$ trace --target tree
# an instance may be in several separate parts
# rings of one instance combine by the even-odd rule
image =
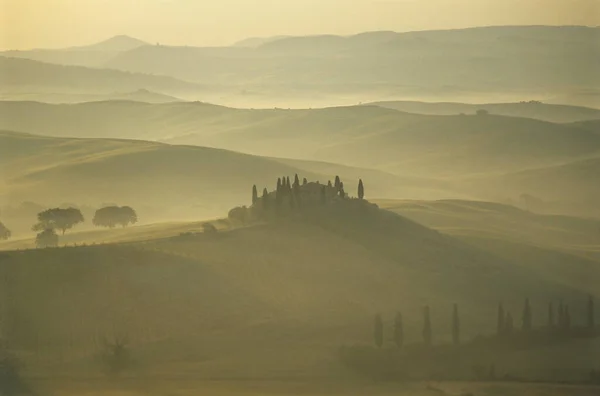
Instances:
[[[454,304],[453,310],[452,323],[452,333],[453,341],[454,345],[459,345],[460,343],[460,322],[459,317],[458,308],[457,304]]]
[[[364,197],[364,186],[362,180],[363,179],[359,179],[358,190],[358,197],[361,201]]]
[[[58,247],[58,236],[53,228],[49,228],[37,234],[36,239],[36,246],[39,248],[54,247]]]
[[[588,299],[587,308],[587,322],[588,328],[593,329],[595,328],[595,321],[594,302],[593,297],[590,295]]]
[[[306,177],[304,178],[303,179],[303,185],[307,185],[308,183],[308,181]]]
[[[255,205],[258,200],[258,194],[256,185],[253,185],[252,192],[252,205]],[[278,191],[279,189],[279,183],[278,185]]]
[[[335,183],[334,185],[336,189],[339,189],[341,181],[339,176],[336,175],[335,179]]]
[[[242,206],[244,207],[236,207],[232,209],[228,212],[228,218],[233,222],[237,222],[242,224],[246,224],[249,216],[247,206]]]
[[[506,328],[505,327],[505,314],[504,309],[502,304],[501,302],[498,306],[497,323],[497,334],[500,335],[504,333]]]
[[[424,324],[422,333],[424,341],[424,342],[427,346],[431,346],[432,344],[432,329],[430,317],[430,309],[427,305],[424,309]]]
[[[552,329],[555,325],[554,312],[554,310],[552,302],[551,301],[548,305],[548,328]]]
[[[504,329],[505,334],[510,335],[513,333],[514,326],[513,323],[513,318],[510,312],[509,311],[506,315],[505,324],[505,331]]]
[[[328,188],[332,188],[333,186],[331,180],[329,180],[327,186]]]
[[[61,230],[64,236],[65,231],[84,221],[83,215],[79,209],[70,207],[66,209],[56,208],[51,209],[38,213],[38,223],[32,227],[32,231],[44,231],[48,229],[54,229]]]
[[[343,182],[340,182],[339,189],[339,195],[342,199],[346,197],[345,196],[344,186]]]
[[[264,188],[261,200],[262,200],[262,206],[265,211],[269,209],[269,201],[268,192],[266,188]]]
[[[6,240],[10,238],[11,236],[11,232],[1,221],[0,224],[0,240]]]
[[[380,314],[375,315],[374,328],[374,337],[375,345],[379,348],[381,348],[383,344],[383,323],[382,318]]]
[[[394,326],[394,339],[395,343],[398,348],[402,348],[403,346],[404,340],[403,319],[402,315],[399,311],[395,317]]]
[[[209,222],[206,222],[202,224],[203,232],[206,234],[214,234],[218,233],[218,229],[215,226],[215,225]]]
[[[286,179],[286,185],[287,191],[289,194],[292,190],[292,184],[291,186],[289,175]]]
[[[113,228],[119,225],[126,227],[130,224],[134,224],[138,222],[137,214],[134,209],[128,206],[118,207],[120,206],[107,206],[96,211],[92,222],[95,226]]]
[[[528,297],[525,301],[525,304],[522,317],[522,330],[526,331],[530,331],[532,328],[532,313]]]
[[[300,186],[300,183],[299,178],[297,173],[296,172],[294,179],[294,187],[299,186]]]

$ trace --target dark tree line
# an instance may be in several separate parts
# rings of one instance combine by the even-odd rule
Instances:
[[[560,302],[558,309],[557,321],[555,321],[555,313],[551,302],[548,306],[548,317],[547,328],[541,327],[536,330],[533,324],[533,310],[528,297],[524,303],[519,334],[530,334],[535,335],[534,331],[545,331],[549,330],[558,334],[564,333],[568,334],[572,327],[569,306]],[[509,337],[517,333],[512,314],[504,309],[501,302],[497,308],[497,323],[496,337],[502,338]],[[599,335],[595,323],[595,307],[593,298],[591,295],[586,302],[585,319],[585,325],[579,328],[584,330],[591,336]],[[433,346],[433,329],[429,305],[423,308],[423,325],[421,334],[423,344],[428,347]],[[461,324],[458,305],[454,303],[451,318],[451,325],[452,343],[456,346],[461,345]],[[394,320],[393,331],[393,340],[398,348],[403,348],[405,337],[402,314],[398,312]],[[379,349],[383,346],[384,334],[383,319],[378,313],[375,318],[374,334],[375,344]]]
[[[11,236],[12,235],[10,230],[1,222],[0,223],[0,240],[6,240],[10,238]]]

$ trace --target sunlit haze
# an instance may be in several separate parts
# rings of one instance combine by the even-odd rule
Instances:
[[[594,26],[600,24],[599,0],[336,0],[120,0],[0,0],[0,49],[23,49],[45,47],[63,47],[86,44],[120,34],[135,36],[146,41],[177,45],[211,46],[226,45],[248,37],[280,35],[337,34],[343,35],[373,30],[388,30],[401,31],[439,29],[494,25],[583,25]]]

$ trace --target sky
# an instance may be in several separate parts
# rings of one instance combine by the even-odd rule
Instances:
[[[0,0],[0,49],[56,48],[89,44],[122,34],[133,36],[149,42],[170,45],[214,46],[228,45],[245,38],[281,35],[337,34],[346,35],[367,31],[382,30],[407,31],[497,25],[577,25],[600,26],[600,0],[216,0]]]

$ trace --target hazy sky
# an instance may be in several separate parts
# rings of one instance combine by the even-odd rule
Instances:
[[[214,0],[0,0],[0,48],[23,49],[35,47],[60,47],[92,43],[119,34],[126,34],[152,42],[177,45],[225,45],[246,37],[286,34],[298,35],[327,33],[348,34],[373,30],[390,30],[401,31],[493,25],[549,24],[554,25],[566,24],[596,26],[600,25],[600,0]]]

